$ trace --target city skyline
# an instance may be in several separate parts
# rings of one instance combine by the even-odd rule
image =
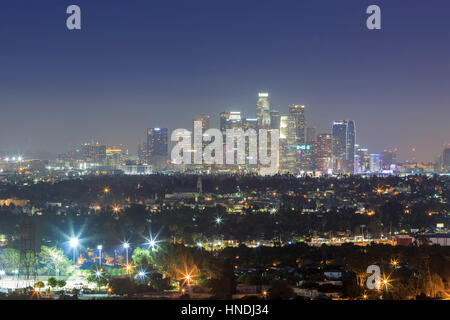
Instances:
[[[410,160],[412,148],[416,148],[416,160],[421,161],[434,161],[450,138],[449,126],[446,121],[450,115],[448,88],[448,43],[440,40],[449,38],[444,17],[449,5],[443,1],[433,1],[433,5],[416,2],[406,7],[399,3],[383,3],[383,29],[370,32],[365,26],[367,0],[337,5],[327,0],[311,4],[288,1],[281,7],[270,1],[220,2],[199,1],[193,4],[128,4],[121,1],[108,1],[108,10],[103,11],[103,4],[78,1],[84,16],[82,31],[72,32],[65,28],[65,6],[51,0],[24,5],[8,0],[0,13],[0,34],[4,47],[1,54],[0,103],[2,114],[0,121],[0,150],[17,153],[44,151],[61,153],[93,138],[109,145],[124,144],[135,154],[137,142],[148,127],[168,127],[170,131],[190,125],[185,120],[195,114],[208,113],[212,115],[211,123],[218,123],[217,116],[222,109],[241,110],[245,115],[256,116],[254,96],[261,91],[269,91],[273,107],[285,114],[290,104],[303,104],[308,106],[307,116],[317,128],[317,133],[328,132],[329,124],[336,119],[353,119],[358,125],[358,139],[370,150],[380,153],[385,149],[398,148],[400,160]],[[123,23],[104,23],[115,16],[120,16]]]
[[[450,300],[450,39],[449,0],[344,0],[197,0],[193,1],[59,0],[2,0],[0,9],[0,300],[144,301],[159,306],[166,317],[251,318],[261,316],[276,318],[279,311],[291,311],[291,319],[309,305],[326,304],[404,301]]]
[[[206,113],[191,115],[191,120],[203,121],[203,117],[207,118],[207,122],[203,124],[203,132],[208,129],[213,128],[220,128],[225,135],[222,120],[223,115],[228,114],[234,114],[239,117],[239,123],[234,124],[229,128],[241,128],[245,130],[251,128],[255,129],[259,128],[280,129],[280,135],[283,136],[283,129],[280,125],[280,120],[284,117],[287,122],[292,121],[296,131],[300,129],[300,131],[295,133],[297,141],[289,141],[289,145],[305,146],[315,142],[320,136],[327,135],[335,136],[337,140],[344,139],[342,142],[336,141],[337,144],[347,144],[347,139],[343,137],[339,138],[339,131],[335,132],[335,127],[345,125],[346,128],[348,121],[352,126],[352,136],[351,149],[348,144],[344,149],[344,154],[348,154],[349,150],[354,150],[352,158],[356,157],[357,152],[361,149],[367,153],[369,149],[364,142],[362,142],[356,138],[358,130],[354,120],[349,119],[343,120],[333,120],[328,129],[320,130],[314,123],[310,123],[305,114],[312,112],[307,112],[309,108],[304,105],[294,104],[288,105],[289,111],[285,113],[281,112],[279,106],[274,107],[271,103],[271,95],[267,92],[259,92],[255,98],[255,108],[253,114],[248,114],[236,109],[223,110],[217,115]],[[169,158],[170,150],[176,143],[170,140],[170,136],[173,130],[168,132],[169,129],[163,125],[146,128],[148,134],[138,137],[135,144],[129,145],[114,142],[109,144],[104,141],[111,140],[107,138],[102,140],[93,137],[88,141],[79,142],[77,145],[67,147],[68,152],[77,151],[81,152],[85,145],[99,145],[103,147],[118,148],[130,155],[137,155],[140,160],[143,143],[146,147],[149,143],[148,131],[153,130],[159,131],[165,129],[165,138],[168,144],[165,155]],[[395,150],[395,160],[401,162],[420,162],[416,155],[416,150],[410,152],[411,157],[406,159],[399,159],[398,155],[401,148],[395,147],[388,147],[381,151],[377,150],[370,150],[371,155],[381,156],[381,154]],[[0,149],[0,155],[3,159],[24,158],[26,153],[22,152],[13,152]],[[52,153],[47,150],[31,152],[27,155],[39,155],[38,158],[46,155],[53,157],[64,154],[66,152],[60,152]],[[450,144],[443,144],[440,152],[437,157],[442,157],[445,150],[449,148]],[[264,100],[267,115],[263,115],[260,111],[262,98]],[[264,125],[259,124],[260,120],[257,119],[270,117]],[[340,162],[339,155],[333,150],[333,157]],[[436,157],[422,162],[431,162],[436,161]],[[359,159],[355,158],[355,172],[358,171],[356,166]],[[277,117],[275,127],[272,121],[273,117]],[[184,128],[193,131],[187,124]],[[287,120],[290,114],[293,116],[292,120]],[[214,120],[212,126],[210,119]],[[213,124],[217,121],[217,127]],[[294,115],[299,111],[299,115]],[[349,168],[349,172],[354,171]],[[297,128],[298,124],[302,127]],[[280,149],[281,154],[284,152]],[[337,166],[341,167],[342,163]]]

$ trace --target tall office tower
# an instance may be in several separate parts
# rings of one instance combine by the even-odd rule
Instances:
[[[287,139],[288,133],[288,116],[281,116],[280,119],[280,139]]]
[[[287,131],[285,151],[284,154],[285,158],[284,165],[285,163],[284,170],[285,172],[295,174],[298,172],[297,163],[297,151],[298,153],[297,146],[299,145],[297,137],[295,118],[289,115],[287,119]]]
[[[258,94],[257,109],[257,114],[258,124],[259,128],[263,128],[270,129],[271,125],[270,110],[269,95],[270,94],[262,92]]]
[[[153,172],[154,171],[164,170],[167,164],[168,156],[168,128],[149,128],[147,131],[147,149],[148,163],[152,165]]]
[[[280,119],[280,138],[279,143],[280,153],[279,158],[280,156],[279,164],[280,162],[280,172],[285,173],[289,172],[288,171],[287,146],[288,126],[288,116],[281,116]]]
[[[306,172],[311,171],[315,169],[315,143],[311,143],[313,144],[306,144],[298,146],[297,148],[300,152],[298,167],[301,173],[302,172]]]
[[[220,113],[220,129],[223,135],[223,149],[224,159],[226,159],[227,153],[234,152],[236,158],[236,152],[233,148],[227,149],[226,138],[226,129],[239,129],[243,128],[243,120],[241,114],[241,112],[237,111],[224,111]],[[238,166],[234,165],[222,165],[218,165],[214,167],[234,171],[238,169]]]
[[[109,166],[116,167],[120,165],[125,164],[128,154],[128,150],[126,150],[125,146],[121,145],[117,146],[116,148],[116,146],[112,147],[106,149],[106,164]]]
[[[305,109],[305,105],[291,105],[289,108],[290,128],[295,136],[296,144],[301,145],[305,144],[306,140],[306,126]]]
[[[291,105],[289,108],[289,114],[287,120],[287,133],[285,153],[285,162],[286,166],[285,170],[290,173],[298,173],[300,168],[299,166],[302,154],[300,146],[305,145],[306,139],[306,130],[305,107],[304,105]]]
[[[225,134],[226,133],[226,129],[241,128],[242,128],[242,121],[241,112],[237,111],[228,111],[226,112],[221,112],[220,117],[220,127],[221,131]]]
[[[147,146],[147,142],[140,142],[138,145],[138,157],[140,164],[144,164],[147,163],[148,159]]]
[[[193,118],[193,122],[195,122],[197,121],[202,123],[202,130],[205,131],[209,129],[210,127],[210,120],[211,116],[208,114],[203,114],[196,116]]]
[[[355,124],[353,120],[344,120],[342,121],[334,121],[332,128],[333,143],[332,150],[333,155],[334,159],[334,169],[339,171],[352,174],[355,172],[355,168],[354,163],[355,153],[356,133]]]
[[[357,145],[355,146],[356,150],[356,155],[358,159],[358,162],[356,168],[357,173],[362,173],[371,171],[370,170],[370,156],[367,148],[361,148]]]
[[[202,136],[202,149],[200,150],[193,150],[194,160],[196,156],[196,153],[199,152],[202,156],[204,148],[211,142],[207,141],[209,137],[206,137],[205,132],[206,131],[211,128],[210,127],[210,120],[211,116],[208,114],[203,114],[193,117],[193,128],[192,133],[193,131],[192,142],[195,146],[194,142],[195,126],[195,122],[200,122],[201,124]],[[209,166],[195,165],[193,166],[197,169],[208,169],[211,167]]]
[[[270,128],[273,129],[280,129],[280,125],[281,117],[280,112],[276,110],[270,110]]]
[[[250,139],[246,138],[245,141],[245,148],[246,152],[245,157],[248,162],[245,167],[249,172],[257,168],[257,165],[252,165],[250,164],[250,160],[254,160],[251,155],[250,152]],[[246,131],[250,129],[256,130],[255,131],[257,135],[258,133],[258,122],[256,118],[245,118],[243,122],[243,130]]]
[[[442,157],[442,168],[444,172],[450,173],[450,148],[446,148],[443,150]]]
[[[355,156],[356,132],[355,122],[353,120],[349,120],[348,122],[347,120],[347,135],[346,156],[345,163],[347,172],[351,174],[355,174],[355,166],[354,162]]]
[[[382,170],[382,159],[380,154],[371,154],[369,155],[370,159],[370,171],[374,173],[378,172]]]
[[[220,130],[221,130],[223,134],[225,134],[227,123],[228,120],[230,116],[230,111],[221,111],[219,115],[219,122]]]
[[[331,134],[325,133],[317,135],[316,148],[316,169],[322,172],[327,172],[333,168],[332,159],[332,138]]]
[[[258,123],[256,118],[245,118],[242,123],[242,127],[244,130],[253,129],[257,132],[258,128]]]
[[[311,126],[308,126],[306,129],[306,143],[308,143],[310,144],[316,141],[317,136],[316,135],[316,128]]]
[[[89,163],[93,163],[99,165],[103,165],[105,164],[106,156],[106,145],[101,145],[97,142],[95,143],[90,143],[82,144],[81,151],[83,159],[84,160]]]
[[[385,170],[390,170],[393,165],[394,167],[397,163],[397,151],[398,151],[395,147],[395,149],[384,150],[384,151],[382,154],[382,168]]]

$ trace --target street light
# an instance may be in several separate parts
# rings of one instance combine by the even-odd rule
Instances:
[[[154,237],[151,233],[148,238],[145,238],[146,242],[146,244],[152,251],[156,248],[157,244],[159,241],[157,239],[157,235]]]
[[[143,278],[144,280],[146,276],[146,272],[142,270],[141,269],[138,273],[138,278],[142,280]]]
[[[391,264],[393,267],[397,267],[399,262],[397,261],[399,260],[393,259],[391,260]]]
[[[192,279],[191,275],[187,274],[186,276],[185,274],[185,282],[187,282],[189,294],[191,294],[191,279]]]
[[[76,248],[78,247],[79,243],[79,239],[75,237],[74,237],[70,239],[69,243],[73,250],[73,262],[75,265],[75,260]]]
[[[126,252],[126,265],[128,266],[129,261],[127,260],[129,260],[128,255],[128,250],[130,246],[128,242],[124,242],[126,243],[123,243],[123,247],[125,248]]]
[[[102,251],[103,247],[102,245],[98,245],[97,248],[99,251],[99,264],[101,268],[102,265]]]

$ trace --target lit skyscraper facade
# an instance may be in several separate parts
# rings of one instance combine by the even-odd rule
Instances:
[[[442,168],[444,172],[450,172],[450,148],[445,148],[442,155]]]
[[[258,96],[257,107],[257,114],[258,124],[259,128],[263,128],[270,129],[270,110],[269,95],[268,93],[264,93],[260,92]]]
[[[315,168],[315,161],[314,144],[305,144],[297,147],[297,149],[300,152],[298,162],[298,167],[300,172],[304,172],[313,171]]]
[[[198,152],[202,157],[203,151],[205,148],[209,143],[208,139],[210,138],[206,136],[205,131],[206,131],[211,128],[210,127],[210,120],[211,116],[208,114],[202,114],[197,116],[193,117],[193,131],[192,131],[195,135],[195,126],[196,122],[201,124],[202,139],[201,150],[196,150],[195,148],[191,151],[193,151],[194,160],[197,155]],[[199,165],[195,165],[193,166],[197,169],[209,169],[209,167],[207,166]],[[194,139],[194,135],[193,134],[192,141],[193,145],[195,145]]]
[[[387,150],[383,150],[385,151],[382,153],[382,168],[386,170],[389,170],[393,167],[391,166],[395,166],[397,162],[397,149],[391,149]]]
[[[291,134],[295,140],[295,144],[300,145],[305,144],[306,140],[306,128],[305,105],[291,105],[289,109],[290,124]]]
[[[312,143],[316,141],[316,129],[317,128],[308,126],[306,129],[306,143]]]
[[[289,167],[288,163],[287,152],[288,152],[287,147],[288,125],[288,116],[281,116],[280,119],[280,139],[279,143],[280,153],[280,170],[283,174],[284,173],[288,172],[288,167]]]
[[[87,143],[82,145],[81,150],[82,155],[84,160],[88,163],[94,163],[99,165],[103,165],[105,164],[106,156],[106,145],[101,145],[98,143]]]
[[[270,128],[273,129],[280,129],[280,125],[281,117],[280,112],[276,110],[270,110]]]
[[[332,152],[334,159],[334,170],[351,174],[355,173],[355,153],[356,133],[355,122],[352,120],[345,120],[341,121],[334,121],[332,128],[332,137],[333,139]]]
[[[220,111],[219,120],[220,130],[221,130],[224,135],[225,133],[225,132],[228,120],[230,116],[230,111],[222,111],[221,113]]]
[[[374,173],[379,172],[382,170],[382,158],[380,154],[370,154],[370,171]]]
[[[354,163],[355,159],[355,154],[356,134],[356,130],[355,123],[353,120],[349,120],[348,122],[347,120],[347,134],[346,155],[345,163],[346,165],[346,171],[351,174],[355,174],[355,167]]]
[[[304,105],[291,105],[289,108],[289,114],[287,120],[287,129],[286,144],[285,149],[283,153],[285,158],[282,162],[284,162],[285,170],[290,173],[298,173],[300,168],[300,158],[302,153],[301,146],[305,145],[306,137],[306,130],[305,107]]]
[[[367,148],[360,148],[358,145],[356,148],[356,153],[355,158],[358,160],[355,160],[355,164],[357,173],[362,173],[369,172],[370,170],[370,157],[369,152]]]
[[[197,121],[202,123],[202,130],[205,131],[209,129],[210,127],[210,120],[211,116],[208,114],[202,114],[198,116],[196,116],[193,118],[193,122],[195,122]]]
[[[153,165],[155,170],[162,169],[166,165],[168,157],[168,128],[148,128],[147,131],[147,149],[148,163]]]
[[[332,169],[332,135],[328,133],[325,133],[317,135],[316,148],[316,169],[322,172],[327,172]]]

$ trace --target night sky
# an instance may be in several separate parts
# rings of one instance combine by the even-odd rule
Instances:
[[[319,132],[330,132],[332,120],[355,119],[357,128],[357,144],[368,147],[370,152],[382,152],[384,148],[399,147],[401,160],[411,158],[411,147],[417,147],[417,160],[431,161],[441,152],[443,144],[450,142],[450,2],[446,0],[391,0],[387,1],[343,0],[112,0],[0,0],[0,150],[21,153],[40,151],[65,152],[92,138],[108,144],[125,143],[133,153],[139,140],[145,140],[146,127],[191,128],[193,115],[207,112],[214,116],[212,125],[218,127],[217,113],[224,109],[240,110],[250,117],[256,117],[257,91],[268,91],[271,96],[271,104],[287,115],[288,104],[307,104],[307,121],[317,126]],[[66,7],[71,4],[80,5],[82,12],[82,31],[69,31],[66,27]],[[382,9],[382,30],[369,31],[366,27],[366,7],[377,3]]]

